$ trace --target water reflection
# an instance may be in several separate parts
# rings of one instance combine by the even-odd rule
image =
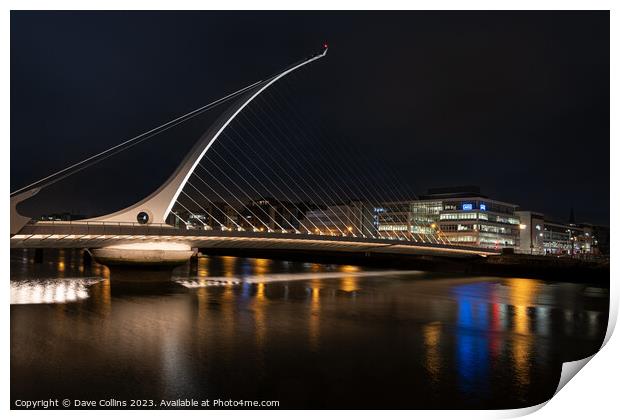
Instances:
[[[266,332],[267,326],[265,320],[265,316],[267,301],[265,295],[265,283],[258,283],[257,287],[254,304],[254,315],[256,334],[256,338],[258,346],[260,351],[262,351],[264,343]]]
[[[32,397],[56,395],[70,398],[107,396],[157,398],[205,397],[209,394],[237,398],[280,399],[286,408],[367,408],[482,407],[495,404],[504,408],[535,404],[553,393],[562,361],[583,357],[598,348],[605,330],[607,297],[604,291],[581,287],[553,285],[530,279],[466,278],[397,271],[370,271],[358,267],[278,262],[258,259],[204,257],[175,272],[173,287],[154,285],[147,295],[121,293],[106,268],[95,264],[80,266],[80,255],[67,251],[37,265],[22,251],[11,261],[11,300],[11,325],[11,391],[14,396]]]
[[[58,263],[57,267],[59,275],[61,276],[64,274],[65,270],[65,252],[64,248],[59,250],[58,259]]]
[[[208,267],[208,263],[209,261],[207,257],[201,257],[197,259],[197,275],[200,277],[207,277],[209,274]]]
[[[11,304],[22,304],[63,303],[72,302],[89,298],[89,286],[90,286],[103,280],[100,278],[59,278],[55,279],[12,281],[10,286],[11,290]]]
[[[546,357],[544,345],[538,348],[538,352],[534,351],[534,336],[546,336],[550,334],[551,308],[538,303],[544,283],[536,280],[515,278],[502,280],[499,284],[490,282],[461,285],[452,289],[458,303],[457,316],[457,340],[458,370],[463,392],[488,389],[488,371],[492,363],[497,363],[504,353],[504,348],[508,348],[514,377],[521,397],[531,382],[532,366],[536,357]],[[506,340],[499,335],[511,331],[515,334],[507,347]]]
[[[437,322],[433,322],[424,326],[423,332],[424,336],[424,341],[426,354],[425,365],[429,375],[434,385],[435,385],[439,382],[442,363],[441,359],[440,348],[441,324]]]
[[[237,258],[237,257],[226,256],[222,257],[222,258],[224,269],[224,276],[229,278],[234,276],[235,272],[235,265]]]
[[[530,333],[530,327],[529,310],[535,303],[537,299],[541,282],[536,280],[526,279],[509,279],[505,281],[509,285],[510,295],[510,304],[514,309],[514,316],[515,332],[526,335]]]
[[[456,349],[457,355],[460,389],[465,393],[470,393],[474,390],[484,393],[488,393],[488,377],[487,372],[489,368],[489,349],[490,345],[488,331],[490,329],[488,311],[488,303],[479,297],[488,295],[489,283],[478,283],[458,286],[453,289],[453,293],[456,295],[458,304],[457,327],[457,345]]]
[[[515,377],[522,390],[529,385],[531,380],[531,369],[532,359],[536,356],[532,353],[533,347],[533,342],[530,336],[531,332],[530,323],[532,322],[540,328],[545,329],[545,323],[548,322],[548,317],[544,316],[544,312],[534,312],[531,320],[530,315],[537,299],[542,282],[529,279],[510,279],[506,281],[510,286],[510,296],[511,302],[514,312],[514,332],[526,337],[517,336],[513,345],[511,355],[514,367]]]
[[[311,281],[310,305],[309,322],[309,340],[310,348],[314,351],[318,350],[320,335],[320,285],[321,283],[319,279],[315,279]]]
[[[260,259],[253,259],[254,265],[253,264],[255,274],[260,276],[266,274],[269,270],[271,260],[263,259],[258,258]]]

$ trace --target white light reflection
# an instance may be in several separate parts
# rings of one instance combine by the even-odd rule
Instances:
[[[89,298],[88,287],[105,279],[102,278],[91,277],[93,278],[73,278],[32,280],[10,281],[11,295],[10,301],[11,305],[24,304],[47,304],[72,302]]]
[[[178,283],[188,288],[195,288],[230,284],[251,283],[262,283],[292,281],[333,278],[341,278],[345,275],[347,278],[356,277],[367,277],[397,275],[416,273],[418,271],[404,270],[397,271],[367,271],[349,272],[345,273],[341,272],[313,273],[291,273],[260,275],[256,275],[233,277],[225,276],[213,277],[189,278],[175,277],[174,280]]]

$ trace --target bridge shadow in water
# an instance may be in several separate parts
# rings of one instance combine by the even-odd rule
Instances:
[[[112,296],[139,295],[166,295],[175,293],[186,290],[185,288],[172,280],[172,274],[175,267],[145,267],[109,266],[109,271],[111,291]]]

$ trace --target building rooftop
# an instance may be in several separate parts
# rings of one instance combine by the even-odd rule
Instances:
[[[420,196],[420,199],[430,199],[451,198],[478,197],[485,198],[489,198],[486,196],[481,194],[480,187],[476,186],[457,186],[455,187],[447,187],[429,188],[426,195]]]

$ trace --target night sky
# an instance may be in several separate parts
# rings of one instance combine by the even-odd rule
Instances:
[[[338,143],[339,156],[352,168],[389,167],[390,176],[367,170],[379,189],[397,188],[407,198],[438,186],[479,185],[485,195],[566,221],[573,207],[578,221],[609,224],[610,101],[609,90],[609,12],[478,12],[11,12],[11,191],[269,75],[321,49],[323,41],[330,42],[328,55],[282,83],[255,105],[257,119],[286,94],[308,128],[308,137],[317,130]],[[33,215],[64,210],[91,215],[117,210],[142,198],[162,183],[214,116],[208,115],[54,185],[24,205],[25,213]],[[283,108],[278,117],[290,120]]]

